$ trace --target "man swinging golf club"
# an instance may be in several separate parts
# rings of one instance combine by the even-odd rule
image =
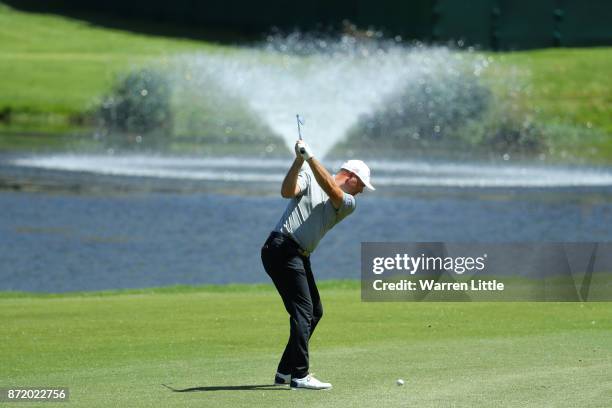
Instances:
[[[312,271],[309,257],[327,231],[354,211],[356,203],[354,197],[363,191],[364,187],[374,190],[370,182],[370,170],[361,160],[349,160],[343,164],[340,171],[334,176],[330,175],[320,162],[315,159],[309,146],[300,138],[295,145],[296,157],[282,183],[281,192],[282,197],[290,199],[286,210],[264,244],[261,254],[264,268],[274,283],[290,316],[290,336],[279,364],[275,378],[275,385],[290,385],[292,389],[329,389],[333,385],[318,380],[309,373],[309,357],[308,344],[313,332],[323,313],[321,302]],[[302,169],[305,160],[309,164]]]

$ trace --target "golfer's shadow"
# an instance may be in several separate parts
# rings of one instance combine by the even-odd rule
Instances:
[[[285,391],[290,389],[288,388],[275,385],[271,384],[249,385],[245,385],[211,386],[207,386],[186,388],[182,389],[174,388],[170,386],[165,384],[160,384],[163,386],[174,392],[199,392],[214,391],[218,391],[257,390]]]

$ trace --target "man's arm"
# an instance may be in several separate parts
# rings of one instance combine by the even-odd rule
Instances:
[[[334,179],[321,163],[312,156],[307,162],[311,169],[318,184],[325,192],[329,196],[333,206],[336,210],[341,207],[344,197],[344,192],[336,183]]]
[[[284,198],[292,198],[300,193],[300,189],[297,185],[298,174],[302,166],[304,161],[301,156],[297,156],[285,177],[282,184],[281,189],[281,196]]]

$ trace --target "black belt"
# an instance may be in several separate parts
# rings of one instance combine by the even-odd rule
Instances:
[[[276,231],[272,231],[270,235],[273,238],[280,238],[289,243],[298,253],[300,255],[304,257],[309,257],[310,253],[302,248],[291,235],[283,233]]]

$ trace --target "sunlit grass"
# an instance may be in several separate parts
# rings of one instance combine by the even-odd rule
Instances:
[[[370,406],[468,407],[483,406],[566,406],[599,407],[609,402],[609,374],[612,369],[610,303],[361,303],[357,282],[321,282],[320,288],[325,314],[311,341],[311,366],[318,376],[335,384],[330,392],[294,392],[281,388],[236,389],[231,387],[270,384],[288,333],[288,320],[281,301],[272,285],[237,285],[225,287],[181,287],[43,296],[5,294],[0,297],[2,386],[69,386],[73,407],[121,406],[318,406],[325,407]],[[200,388],[192,392],[174,393],[162,384],[178,389]],[[404,388],[394,385],[397,378],[406,380]],[[207,391],[207,387],[222,387],[216,391]]]

